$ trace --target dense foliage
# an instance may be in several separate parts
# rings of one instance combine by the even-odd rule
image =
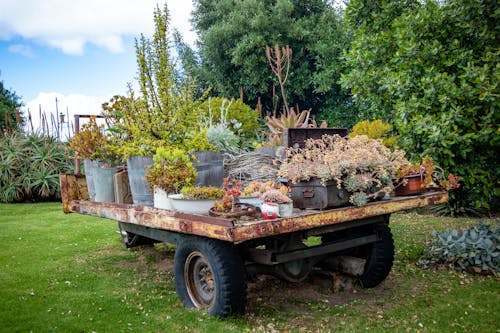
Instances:
[[[462,270],[466,270],[477,273],[487,273],[494,274],[500,272],[500,225],[499,223],[491,228],[486,224],[481,222],[476,226],[468,229],[462,232],[455,230],[446,230],[442,232],[433,231],[433,239],[431,245],[425,249],[423,257],[419,262],[423,267],[444,265],[454,269]]]
[[[399,135],[400,146],[415,155],[429,155],[446,170],[463,177],[461,189],[453,191],[449,208],[461,212],[471,209],[496,208],[491,205],[500,202],[498,155],[500,147],[498,82],[500,78],[500,68],[498,61],[500,54],[498,3],[491,0],[469,1],[465,0],[429,1],[404,0],[376,2],[365,0],[351,0],[346,9],[346,18],[355,35],[347,60],[350,70],[343,78],[344,85],[353,91],[357,104],[363,107],[363,117],[368,119],[379,118],[393,123]]]
[[[245,0],[241,1],[223,0],[218,1],[204,0],[196,0],[193,15],[193,23],[199,37],[200,60],[201,66],[192,69],[199,81],[213,88],[213,94],[236,98],[240,96],[240,88],[248,105],[256,106],[260,98],[264,111],[281,110],[282,103],[279,92],[278,81],[272,73],[265,55],[265,46],[289,45],[293,52],[289,78],[286,87],[287,94],[286,98],[290,106],[299,105],[302,110],[312,108],[314,114],[320,114],[319,119],[327,118],[332,126],[350,126],[358,120],[348,93],[339,86],[338,81],[343,67],[341,59],[342,53],[349,46],[349,36],[343,27],[342,18],[333,6],[326,0],[301,1],[295,0]],[[184,62],[193,67],[192,53],[185,52],[186,48],[180,48],[187,56]]]
[[[186,148],[192,148],[192,144],[199,147],[201,137],[197,136],[198,107],[204,100],[196,98],[196,86],[193,80],[188,77],[180,78],[176,72],[174,62],[170,53],[169,26],[169,13],[166,3],[163,8],[156,7],[154,14],[154,22],[155,30],[151,38],[146,38],[143,34],[136,41],[136,54],[138,69],[139,96],[131,89],[130,94],[127,98],[117,97],[110,101],[107,106],[107,112],[116,117],[112,131],[116,132],[121,140],[117,146],[120,154],[124,156],[153,154],[158,147],[171,146]],[[198,148],[205,149],[204,145]]]
[[[5,135],[0,142],[0,202],[16,202],[28,200],[32,201],[47,200],[52,200],[60,197],[59,180],[59,174],[69,172],[71,168],[71,162],[66,155],[64,144],[54,138],[40,135],[35,133],[28,135],[16,131]]]
[[[22,105],[21,98],[13,91],[6,88],[3,81],[0,81],[0,134],[10,129],[17,129],[23,122],[18,110]]]

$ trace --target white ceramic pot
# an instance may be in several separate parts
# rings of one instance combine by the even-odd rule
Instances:
[[[173,210],[169,196],[168,198],[168,193],[162,189],[156,186],[154,186],[154,191],[153,195],[154,199],[154,207],[157,208],[165,209],[169,210]]]
[[[293,215],[293,203],[288,203],[286,204],[279,204],[279,211],[280,217],[289,217]]]
[[[240,196],[239,199],[240,202],[250,204],[256,207],[261,207],[263,203],[262,199],[256,196]]]
[[[192,214],[204,215],[208,215],[210,208],[213,207],[215,200],[211,199],[203,200],[198,200],[184,199],[183,194],[173,194],[169,196],[170,200],[173,210],[180,212]]]
[[[262,217],[265,219],[274,219],[280,217],[279,209],[279,205],[275,203],[268,202],[264,202],[261,207]]]

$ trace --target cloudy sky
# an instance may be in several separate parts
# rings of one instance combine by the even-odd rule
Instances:
[[[125,94],[127,82],[133,82],[136,75],[134,40],[141,32],[149,36],[153,29],[153,10],[157,3],[163,7],[164,0],[0,0],[0,79],[8,89],[15,91],[23,100],[25,107],[37,113],[40,107],[45,113],[55,113],[55,100],[57,96],[59,112],[69,110],[70,114],[96,114],[100,112],[100,105],[116,94]],[[166,0],[171,15],[171,25],[180,31],[187,42],[193,44],[196,37],[190,26],[189,20],[192,7],[191,0]]]

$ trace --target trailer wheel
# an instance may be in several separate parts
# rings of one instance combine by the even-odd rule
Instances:
[[[380,284],[389,274],[392,268],[394,257],[394,244],[391,231],[388,225],[383,224],[376,227],[381,239],[374,244],[367,246],[372,248],[368,250],[364,273],[358,278],[363,288],[371,288]]]
[[[363,274],[357,278],[363,288],[370,288],[375,287],[385,280],[392,268],[394,257],[394,244],[392,234],[388,224],[388,215],[384,222],[380,223],[375,226],[377,232],[381,239],[373,244],[364,245],[353,249],[347,250],[341,253],[342,254],[361,258],[366,260]],[[322,235],[323,242],[329,242],[337,239],[346,237],[351,238],[363,236],[373,232],[373,227],[362,227],[351,230],[346,230],[342,232],[328,234]]]
[[[225,317],[244,313],[246,298],[246,286],[245,271],[242,259],[237,250],[232,244],[207,238],[193,237],[183,237],[178,243],[174,258],[174,274],[176,291],[186,308],[193,308],[206,309],[211,316]]]

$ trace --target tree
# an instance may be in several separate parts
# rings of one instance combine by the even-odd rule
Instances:
[[[409,1],[376,2],[368,0],[351,0],[346,10],[347,19],[356,36],[346,57],[350,70],[343,78],[344,87],[352,89],[358,104],[363,106],[363,115],[368,118],[381,118],[394,124],[401,138],[400,145],[415,156],[430,155],[446,170],[463,177],[463,188],[453,193],[450,207],[456,211],[471,209],[495,209],[491,204],[498,203],[500,195],[499,183],[500,171],[496,154],[500,149],[500,133],[498,129],[500,118],[498,91],[500,68],[497,61],[500,54],[498,31],[498,12],[496,2],[491,0]]]
[[[142,33],[135,43],[138,70],[139,98],[131,88],[130,95],[126,98],[116,96],[104,107],[109,115],[119,115],[119,121],[115,121],[114,131],[121,134],[120,140],[125,140],[119,143],[118,152],[126,156],[153,154],[158,147],[173,146],[188,149],[204,149],[203,143],[198,135],[200,131],[198,124],[199,108],[204,98],[196,99],[196,86],[191,77],[187,75],[179,76],[170,53],[169,26],[169,12],[166,2],[163,8],[156,7],[154,11],[154,24],[155,28],[152,38],[146,38]]]
[[[266,45],[289,46],[293,51],[292,63],[286,89],[286,98],[291,106],[298,104],[303,109],[313,108],[313,112],[329,119],[339,125],[350,126],[357,120],[356,113],[350,100],[348,91],[342,89],[338,81],[343,68],[341,64],[342,51],[349,45],[349,34],[342,27],[342,17],[332,5],[326,0],[301,1],[297,0],[245,0],[241,1],[223,0],[196,0],[193,15],[193,24],[199,36],[199,53],[201,66],[194,71],[199,81],[212,86],[214,94],[230,97],[240,97],[240,88],[248,105],[257,105],[259,98],[266,111],[273,111],[274,97],[279,96],[277,80],[270,69],[265,54]],[[342,118],[338,115],[349,115]]]
[[[19,112],[19,109],[23,104],[20,97],[13,91],[6,88],[3,81],[0,81],[0,134],[4,133],[10,130],[20,128],[24,122]]]

